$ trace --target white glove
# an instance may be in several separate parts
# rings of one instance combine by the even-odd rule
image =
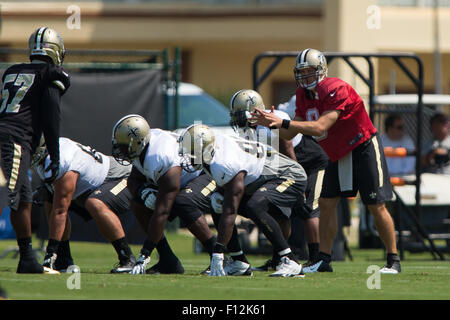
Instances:
[[[226,276],[224,269],[223,270],[224,254],[222,253],[213,253],[211,260],[209,277],[210,276]]]
[[[144,202],[146,207],[150,209],[150,210],[154,210],[155,206],[156,198],[156,193],[159,191],[151,188],[146,188],[142,190],[141,194],[141,198]]]
[[[145,255],[141,254],[137,260],[135,265],[131,271],[130,270],[130,274],[145,274],[147,264],[150,263],[150,256]]]
[[[219,214],[222,214],[223,210],[223,201],[224,197],[218,192],[213,192],[210,198],[211,204],[211,205],[215,212]]]

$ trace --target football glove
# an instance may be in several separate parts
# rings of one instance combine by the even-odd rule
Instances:
[[[154,210],[155,206],[156,198],[156,194],[158,191],[154,189],[150,188],[146,188],[141,191],[141,198],[144,202],[146,207],[150,209],[150,210]]]
[[[55,269],[54,265],[57,258],[57,254],[55,253],[46,253],[45,258],[44,256],[43,267],[45,267],[51,269]]]
[[[58,163],[51,161],[51,162],[44,172],[44,175],[47,176],[47,172],[51,171],[50,172],[50,176],[43,181],[48,184],[52,184],[56,179],[58,175],[59,171],[59,163]]]
[[[150,256],[140,254],[139,258],[137,260],[135,265],[131,271],[130,270],[130,274],[145,274],[147,264],[150,263]]]
[[[226,275],[223,267],[224,259],[224,254],[222,253],[213,253],[211,260],[209,277],[210,276],[224,276]]]
[[[223,201],[224,197],[218,192],[213,192],[210,198],[211,204],[212,207],[215,212],[215,213],[220,214],[223,212]]]

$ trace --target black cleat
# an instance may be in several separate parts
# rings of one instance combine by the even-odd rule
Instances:
[[[120,261],[119,262],[119,263],[109,272],[113,274],[116,273],[127,273],[131,272],[133,268],[136,264],[136,259],[134,255],[131,255],[128,259]]]
[[[319,260],[315,262],[309,262],[303,266],[302,271],[304,273],[327,272],[333,272],[333,270],[331,264],[331,263],[326,262],[323,260]]]
[[[31,273],[31,274],[38,273],[44,273],[44,270],[42,265],[38,263],[36,259],[34,258],[30,258],[32,259],[20,259],[18,265],[16,273],[26,273],[24,274]]]
[[[272,258],[270,259],[269,259],[262,265],[258,267],[252,267],[251,270],[254,271],[276,271],[276,267],[279,262],[280,261],[274,261],[274,259]]]
[[[161,260],[157,263],[148,269],[146,270],[146,274],[155,274],[153,275],[160,274],[184,274],[184,269],[179,259],[177,257],[176,259],[172,259],[165,261],[166,260]]]

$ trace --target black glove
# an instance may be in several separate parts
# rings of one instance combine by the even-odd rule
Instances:
[[[51,171],[51,175],[50,177],[45,179],[45,183],[50,184],[52,184],[56,179],[58,175],[59,171],[59,163],[58,163],[51,161],[50,165],[45,169],[44,174],[50,171]]]

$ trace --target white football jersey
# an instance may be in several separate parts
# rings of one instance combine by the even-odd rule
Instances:
[[[76,184],[76,189],[72,199],[76,199],[80,195],[87,191],[96,189],[103,183],[107,176],[110,166],[110,158],[88,146],[83,145],[67,138],[63,137],[59,138],[60,158],[60,164],[57,179],[61,178],[66,173],[69,171],[79,172],[79,177]],[[42,180],[51,176],[51,171],[44,172],[44,165],[39,165],[35,170]],[[50,156],[48,155],[45,160],[45,168],[50,164]]]
[[[214,155],[209,166],[205,166],[205,171],[216,181],[217,185],[222,187],[233,179],[241,171],[247,172],[244,179],[244,184],[246,188],[246,192],[250,192],[266,181],[276,178],[290,178],[306,180],[306,175],[302,167],[296,162],[286,157],[265,144],[240,138],[224,135],[215,135]]]
[[[150,143],[147,149],[143,163],[142,165],[138,159],[133,160],[133,165],[153,184],[157,185],[158,181],[170,168],[180,166],[181,158],[178,153],[178,135],[171,132],[159,129],[150,129]],[[200,170],[193,173],[189,173],[182,169],[181,173],[180,184],[180,189],[186,186],[188,182],[195,178],[200,174]]]

